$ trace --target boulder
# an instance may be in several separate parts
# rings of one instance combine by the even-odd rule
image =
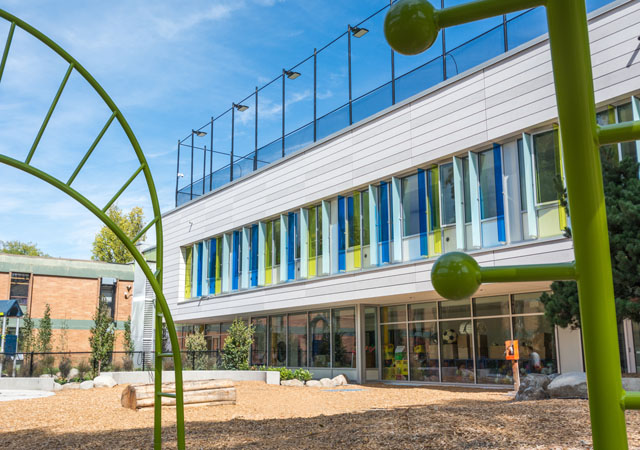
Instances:
[[[79,388],[85,390],[91,389],[94,387],[94,383],[92,380],[89,380],[81,382]]]
[[[323,387],[335,387],[336,385],[332,379],[326,378],[322,378],[320,381],[320,385]]]
[[[79,375],[79,373],[78,369],[74,368],[71,368],[68,375],[68,379],[72,379],[78,377]]]
[[[61,391],[63,389],[63,385],[62,385],[58,383],[54,383],[54,389],[52,390],[57,391]]]
[[[583,372],[569,372],[560,375],[552,380],[547,387],[547,392],[551,398],[574,398],[587,399],[588,397],[586,379],[586,374]]]
[[[117,384],[115,380],[110,376],[106,375],[101,375],[96,377],[95,377],[93,381],[94,387],[98,388],[99,387],[109,387],[109,388],[113,387]]]
[[[70,382],[72,383],[67,383],[61,386],[63,390],[72,389],[79,389],[81,383],[77,382]]]
[[[305,385],[308,387],[320,387],[322,386],[320,382],[316,380],[310,380],[305,383]]]
[[[640,378],[627,378],[623,377],[622,380],[622,386],[625,391],[630,392],[639,392],[640,390]]]
[[[541,374],[529,374],[520,379],[520,386],[515,398],[516,401],[536,400],[548,399],[549,395],[546,390],[551,381],[548,376]]]
[[[297,379],[293,379],[291,380],[287,380],[281,381],[281,385],[286,386],[293,386],[300,387],[304,386],[304,382],[301,381]]]
[[[331,381],[333,382],[335,386],[344,386],[348,384],[348,381],[345,375],[341,374],[332,379]]]

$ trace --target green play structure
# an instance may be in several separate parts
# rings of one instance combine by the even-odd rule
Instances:
[[[567,188],[571,210],[575,263],[481,268],[473,258],[463,253],[455,252],[442,255],[432,267],[432,282],[437,292],[445,298],[456,299],[472,296],[481,283],[558,280],[576,280],[578,285],[593,442],[595,449],[628,449],[624,410],[640,408],[640,392],[626,392],[622,389],[612,277],[599,146],[640,139],[640,121],[598,127],[596,122],[593,80],[585,4],[585,0],[482,0],[438,10],[425,0],[401,0],[392,6],[385,20],[386,39],[394,50],[404,54],[417,54],[429,48],[435,40],[440,29],[534,7],[544,6],[546,11],[564,158]]]
[[[0,162],[32,175],[48,183],[77,201],[108,226],[125,245],[142,269],[156,296],[155,331],[155,365],[154,448],[161,449],[161,397],[171,397],[176,399],[177,441],[179,449],[185,449],[182,372],[182,366],[175,326],[162,291],[163,239],[161,216],[155,185],[146,159],[134,134],[121,111],[100,85],[81,64],[48,37],[18,18],[0,9],[0,18],[10,23],[9,31],[0,64],[0,83],[9,55],[14,32],[19,28],[40,41],[68,63],[66,72],[24,161],[18,160],[0,153]],[[112,113],[102,129],[67,181],[61,180],[31,165],[31,161],[70,76],[75,71],[92,87]],[[139,165],[125,183],[102,208],[96,205],[72,187],[74,181],[106,132],[114,121],[120,126],[126,135],[137,158]],[[106,214],[108,209],[142,172],[148,189],[153,211],[153,217],[145,228],[131,240]],[[155,274],[134,245],[153,225],[155,229],[157,251]],[[162,383],[162,358],[173,358],[176,384],[176,393],[165,393],[161,391]],[[168,330],[172,352],[162,353],[162,338],[163,322]]]

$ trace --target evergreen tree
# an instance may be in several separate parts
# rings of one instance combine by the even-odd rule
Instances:
[[[90,330],[89,342],[91,347],[91,362],[98,375],[103,367],[110,363],[115,340],[115,326],[109,312],[109,308],[106,302],[101,299],[96,308],[93,318],[94,324]]]
[[[616,156],[605,153],[602,158],[604,189],[608,226],[616,311],[618,321],[628,318],[636,322],[640,321],[640,231],[640,180],[638,176],[638,163],[627,157],[621,162],[617,161]],[[552,294],[542,294],[541,300],[545,306],[545,315],[553,324],[564,327],[580,328],[580,321],[577,282],[573,281],[558,281],[551,284]]]
[[[37,337],[37,351],[43,353],[51,352],[52,348],[52,342],[51,344],[52,334],[52,325],[50,315],[50,305],[47,303],[45,306],[45,310],[44,315],[42,319],[40,319],[38,332]]]
[[[223,368],[229,370],[247,370],[249,367],[249,355],[255,329],[254,325],[248,325],[240,319],[235,319],[229,329],[227,338],[225,340],[222,358]]]

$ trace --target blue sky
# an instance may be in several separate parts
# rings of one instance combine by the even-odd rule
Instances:
[[[57,42],[89,70],[121,109],[137,137],[149,161],[163,212],[174,207],[177,141],[222,112],[280,74],[283,68],[290,68],[346,31],[347,23],[356,24],[388,3],[384,0],[354,0],[347,2],[308,0],[202,0],[168,1],[114,0],[107,2],[71,0],[56,2],[41,0],[2,0],[0,7],[28,22]],[[0,240],[32,241],[51,256],[89,259],[92,241],[102,224],[69,198],[40,181],[5,166],[0,166]],[[24,160],[67,67],[65,62],[21,30],[15,34],[0,87],[0,153]],[[66,181],[110,115],[98,97],[76,73],[70,78],[31,164]],[[132,150],[120,128],[112,125],[73,185],[98,205],[104,205],[138,167]],[[354,98],[389,80],[389,51],[381,32],[383,13],[365,25],[372,31],[361,39],[352,39]],[[347,102],[346,37],[318,55],[318,116]],[[312,60],[295,69],[303,74],[298,80],[287,80],[287,132],[307,122],[312,110]],[[278,81],[260,93],[260,146],[279,136],[281,85]],[[447,30],[448,50],[502,22],[500,17]],[[151,213],[145,187],[139,178],[118,200],[118,206],[127,210],[138,204]],[[236,115],[236,147],[253,146],[253,109]],[[440,40],[425,54],[413,57],[396,56],[396,77],[434,57],[442,49]],[[4,44],[10,24],[0,19],[0,48]],[[188,159],[182,157],[180,171],[188,175]],[[214,133],[216,147],[229,146]],[[464,0],[446,0],[446,7]],[[203,166],[195,164],[196,180]],[[586,3],[607,3],[603,0],[590,0]],[[198,145],[210,143],[208,135]],[[225,157],[213,167],[227,163]],[[543,21],[543,15],[536,14],[536,21]],[[527,29],[536,29],[530,19]],[[455,53],[459,60],[466,55]]]

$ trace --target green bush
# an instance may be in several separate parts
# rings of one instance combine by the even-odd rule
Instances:
[[[298,368],[293,372],[293,376],[294,378],[304,382],[311,380],[313,378],[313,374],[307,370],[306,369]]]
[[[199,331],[186,337],[185,341],[185,345],[187,353],[187,363],[185,369],[206,370],[208,365],[207,344],[203,331],[201,328]]]
[[[222,364],[224,369],[229,370],[249,370],[249,355],[255,329],[254,325],[248,325],[240,319],[235,319],[228,331],[229,334],[225,340],[222,358]]]

